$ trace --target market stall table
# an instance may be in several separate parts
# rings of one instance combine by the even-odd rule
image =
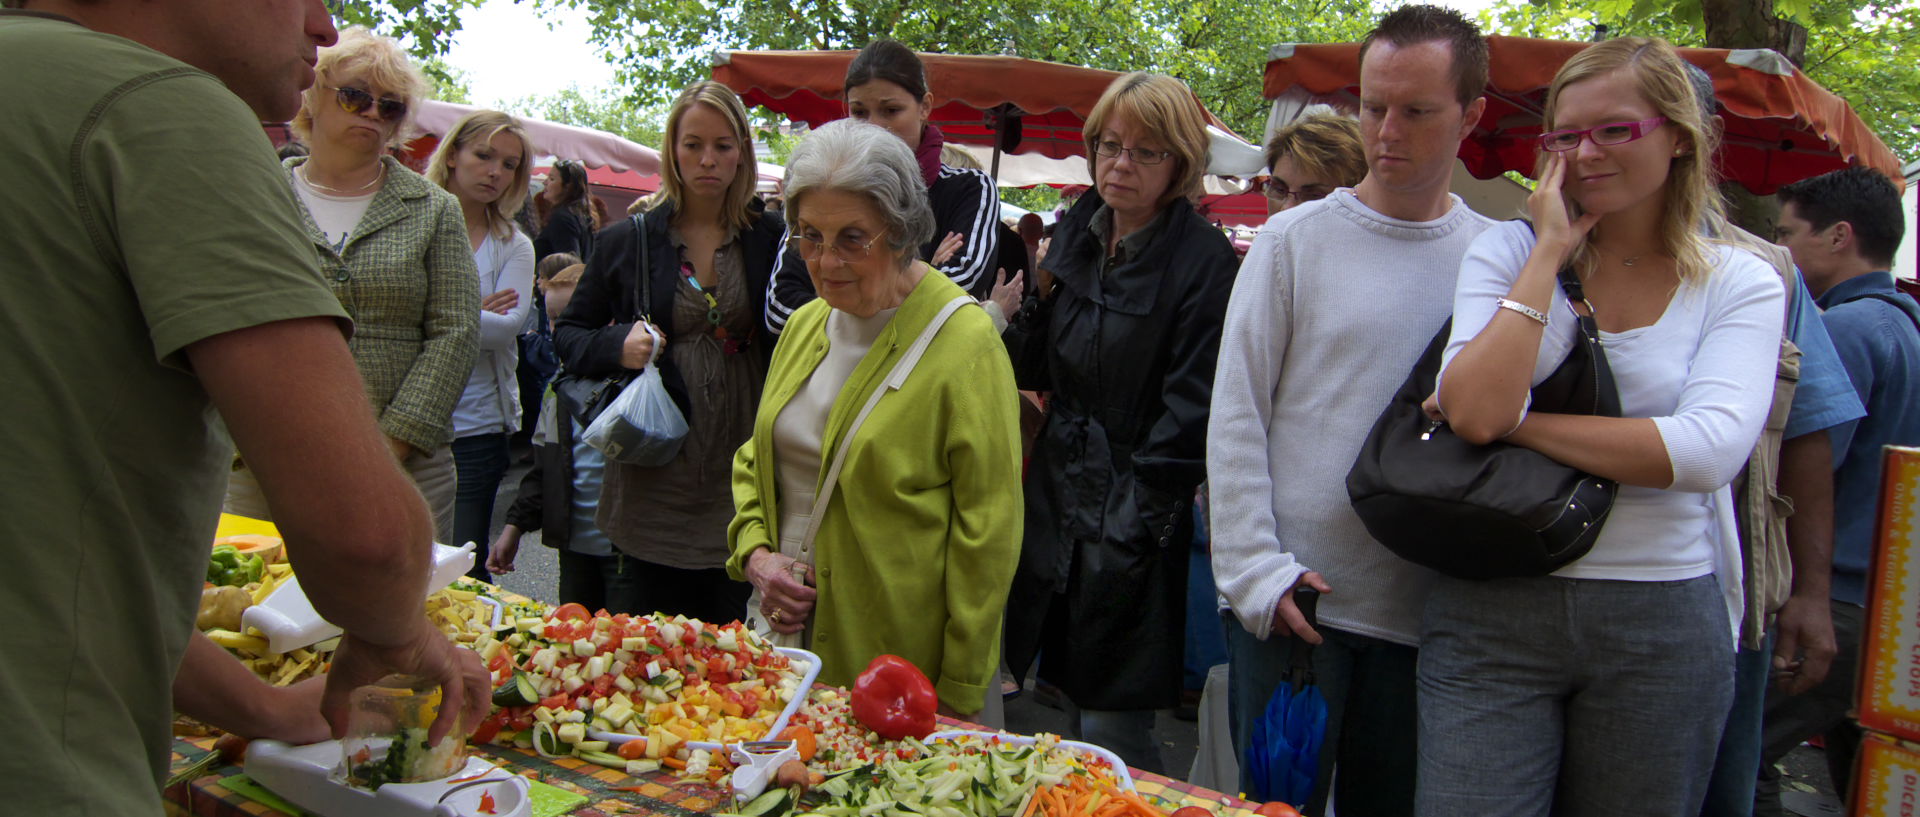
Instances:
[[[472,749],[512,772],[530,776],[572,797],[573,807],[558,811],[539,811],[540,796],[536,794],[536,816],[562,814],[574,817],[618,817],[622,815],[655,815],[659,817],[692,817],[731,810],[727,793],[701,784],[682,783],[665,771],[637,777],[570,757],[547,759],[527,750],[486,745]],[[238,767],[221,766],[205,776],[176,786],[165,793],[167,814],[225,817],[301,814],[297,809],[282,810],[255,798],[261,790]],[[1131,768],[1137,792],[1157,800],[1168,811],[1188,805],[1206,807],[1223,817],[1249,817],[1252,805],[1201,787]],[[213,738],[179,738],[173,745],[173,769],[183,769],[212,751]],[[941,718],[941,728],[982,729],[974,725]]]

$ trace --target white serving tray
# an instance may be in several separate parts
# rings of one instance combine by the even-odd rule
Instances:
[[[490,793],[494,802],[494,817],[529,817],[532,809],[527,779],[500,768],[482,757],[470,754],[461,770],[439,781],[384,785],[375,792],[349,785],[341,774],[342,750],[338,740],[300,746],[265,739],[252,741],[246,753],[245,768],[248,775],[266,789],[306,811],[321,817],[482,817],[479,806],[482,793]]]
[[[269,653],[279,654],[318,643],[342,634],[342,629],[325,621],[314,609],[295,575],[274,589],[262,603],[246,608],[241,619],[243,633],[249,627],[256,628],[267,638]],[[427,586],[428,595],[452,583],[471,569],[475,559],[475,544],[469,543],[458,548],[435,544],[433,572]],[[501,608],[496,605],[494,624],[498,626]]]
[[[788,656],[795,664],[803,666],[800,684],[796,688],[793,699],[788,703],[765,736],[755,740],[773,740],[787,725],[791,717],[807,701],[812,686],[821,668],[821,659],[814,653],[799,648],[775,647],[777,651]],[[616,746],[645,736],[634,734],[589,730],[588,737],[594,740],[604,740]],[[708,741],[688,741],[683,744],[689,748],[717,752],[726,750],[724,744]]]
[[[1060,747],[1097,757],[1106,761],[1111,765],[1113,773],[1122,789],[1135,791],[1135,785],[1127,765],[1120,757],[1104,747],[1076,740],[1061,739],[1057,742]],[[1036,736],[973,730],[942,730],[929,735],[923,742],[928,743],[945,738],[972,737],[982,739],[997,739],[1003,743],[1018,745],[1030,745],[1039,741]]]

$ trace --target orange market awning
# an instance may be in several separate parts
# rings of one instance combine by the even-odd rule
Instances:
[[[1682,48],[1680,54],[1712,77],[1726,133],[1718,158],[1722,176],[1760,195],[1770,194],[1782,184],[1848,166],[1865,165],[1881,171],[1898,184],[1904,184],[1900,161],[1843,99],[1818,85],[1781,57],[1770,50]],[[1462,144],[1459,155],[1474,177],[1486,179],[1511,169],[1531,176],[1547,87],[1562,64],[1591,43],[1491,36],[1488,109],[1474,132]],[[1287,44],[1275,47],[1264,73],[1264,95],[1271,100],[1297,87],[1313,95],[1358,95],[1358,44]]]
[[[1119,72],[1012,57],[921,53],[934,106],[931,119],[949,141],[987,145],[996,144],[996,110],[1019,115],[1020,140],[1010,153],[1038,153],[1055,158],[1085,155],[1082,131],[1086,117]],[[857,51],[734,51],[717,54],[712,77],[736,91],[748,105],[759,105],[813,127],[847,116],[842,98],[844,75]],[[1208,112],[1207,122],[1227,131],[1226,126]]]

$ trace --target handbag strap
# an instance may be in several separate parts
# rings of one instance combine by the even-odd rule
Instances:
[[[815,499],[801,543],[803,556],[802,561],[810,565],[814,551],[812,546],[835,488],[846,455],[857,432],[885,394],[901,388],[941,328],[957,310],[969,304],[977,304],[970,295],[961,295],[948,302],[930,322],[869,398],[843,435],[831,462],[821,489]]]
[[[629,217],[637,229],[639,241],[639,252],[635,259],[636,289],[636,314],[641,320],[651,324],[651,284],[648,272],[649,238],[644,213],[635,213]]]

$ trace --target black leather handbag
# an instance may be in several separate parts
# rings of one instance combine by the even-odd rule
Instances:
[[[1371,535],[1398,556],[1450,576],[1473,580],[1545,575],[1585,555],[1596,540],[1617,493],[1617,483],[1570,467],[1532,450],[1502,442],[1476,445],[1457,437],[1444,423],[1430,420],[1420,404],[1433,392],[1451,327],[1451,319],[1436,336],[1373,427],[1346,478],[1350,502]],[[1588,304],[1588,314],[1578,316],[1581,339],[1549,377],[1534,387],[1529,411],[1619,417],[1619,396]],[[1585,303],[1582,286],[1571,268],[1562,268],[1558,280],[1570,300]]]
[[[625,370],[613,375],[602,377],[586,377],[566,371],[563,367],[552,382],[559,409],[577,420],[583,427],[590,426],[612,401],[638,373]],[[638,233],[639,251],[636,257],[636,310],[640,320],[650,320],[651,290],[647,266],[648,242],[646,226],[640,213],[629,216]]]

